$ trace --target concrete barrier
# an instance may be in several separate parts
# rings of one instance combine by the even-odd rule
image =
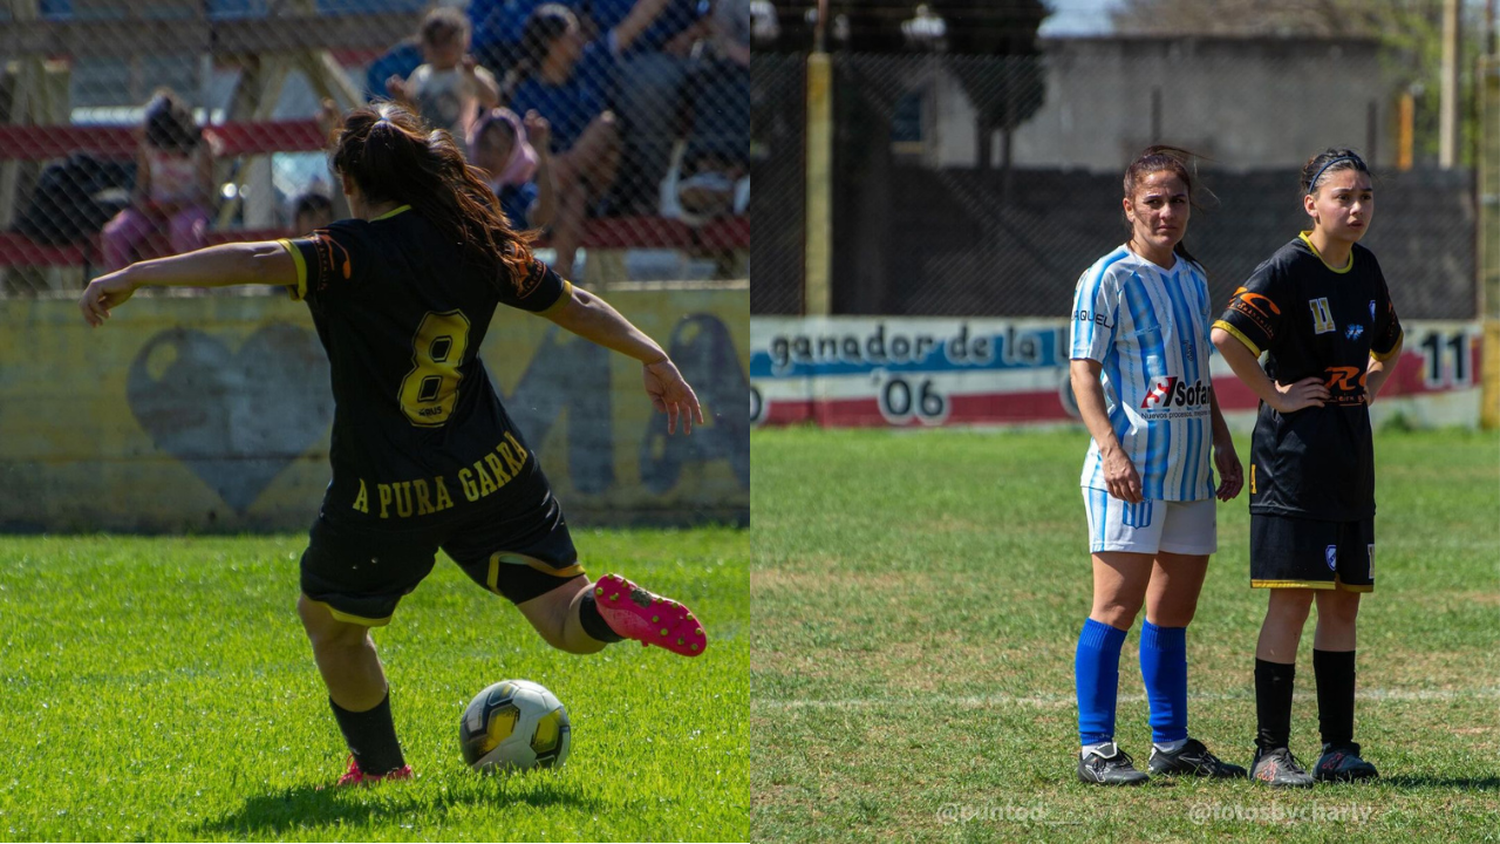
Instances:
[[[246,531],[306,529],[314,519],[329,477],[328,454],[333,407],[327,362],[305,307],[277,295],[133,299],[102,329],[89,330],[71,299],[0,301],[0,531]],[[650,408],[637,363],[566,333],[544,319],[502,307],[480,351],[508,411],[534,447],[572,523],[748,523],[748,290],[726,288],[619,291],[607,298],[669,351],[703,402],[708,421],[689,438],[665,436],[665,418]]]

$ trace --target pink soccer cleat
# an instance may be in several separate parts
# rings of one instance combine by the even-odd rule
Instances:
[[[367,774],[361,770],[357,760],[351,755],[349,759],[349,766],[347,772],[336,782],[335,787],[357,786],[366,787],[385,781],[408,780],[413,778],[413,771],[409,764],[396,770],[380,775]]]
[[[673,600],[656,595],[615,574],[603,576],[594,586],[596,604],[600,614],[614,631],[623,637],[640,641],[644,645],[656,645],[685,656],[697,656],[706,648],[707,638],[701,623],[685,606]]]

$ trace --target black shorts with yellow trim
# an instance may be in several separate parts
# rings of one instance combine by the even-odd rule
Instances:
[[[1374,540],[1373,517],[1355,521],[1337,522],[1278,515],[1251,513],[1251,586],[1257,588],[1283,588],[1340,589],[1359,592],[1373,591]]]
[[[585,574],[561,510],[540,469],[531,461],[528,470],[507,484],[508,495],[459,521],[440,528],[396,532],[332,522],[322,513],[311,530],[309,544],[301,559],[301,589],[311,600],[326,605],[338,620],[369,626],[387,625],[402,597],[412,592],[433,569],[439,547],[477,584],[517,604],[537,598]]]

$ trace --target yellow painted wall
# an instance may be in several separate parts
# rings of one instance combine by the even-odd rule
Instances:
[[[329,478],[328,451],[333,407],[326,361],[305,306],[278,296],[135,298],[100,329],[88,329],[72,300],[15,300],[0,302],[0,530],[302,530],[311,525]],[[532,444],[572,522],[746,522],[748,511],[748,292],[743,289],[620,291],[607,296],[614,305],[671,352],[703,403],[709,420],[689,438],[664,436],[665,419],[650,408],[637,363],[583,341],[540,318],[501,308],[480,351],[512,417]]]

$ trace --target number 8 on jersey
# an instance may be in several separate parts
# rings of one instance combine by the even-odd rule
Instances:
[[[413,338],[413,367],[402,380],[399,392],[399,401],[405,415],[414,426],[437,427],[444,425],[452,413],[458,397],[458,389],[462,376],[459,368],[466,350],[470,324],[468,319],[459,309],[442,313],[428,312],[423,318]]]

